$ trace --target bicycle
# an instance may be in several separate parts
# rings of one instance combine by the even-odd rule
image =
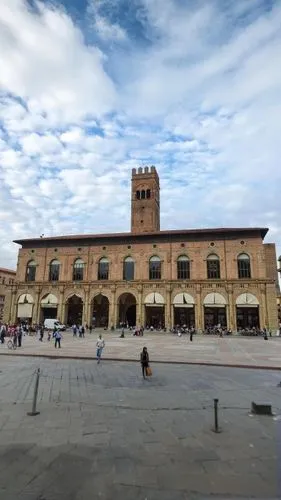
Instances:
[[[9,350],[15,350],[17,347],[16,343],[13,343],[15,342],[11,339],[9,339],[7,343],[7,346]]]

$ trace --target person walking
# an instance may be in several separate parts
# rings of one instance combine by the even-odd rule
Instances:
[[[190,329],[190,340],[192,343],[193,339],[194,331],[193,327],[191,328]]]
[[[61,342],[62,336],[60,331],[58,330],[56,330],[55,335],[55,348],[57,348],[57,345],[60,349],[61,347]]]
[[[97,350],[96,354],[97,358],[97,362],[99,365],[101,358],[102,352],[105,346],[105,341],[103,339],[101,333],[99,336],[96,344]]]
[[[144,380],[146,377],[146,370],[149,366],[149,356],[148,351],[146,347],[143,347],[143,349],[140,355],[140,360],[142,369],[142,373]]]
[[[5,340],[6,333],[6,329],[5,324],[1,324],[3,325],[0,325],[0,338],[1,344],[4,344]]]
[[[92,332],[92,324],[90,324],[89,331],[90,335]]]
[[[22,331],[22,327],[19,325],[17,328],[17,337],[18,347],[21,347],[22,345],[22,336],[23,332]]]

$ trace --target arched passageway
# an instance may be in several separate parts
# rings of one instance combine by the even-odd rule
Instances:
[[[95,296],[92,302],[92,316],[91,314],[92,320],[92,325],[95,327],[102,327],[106,328],[108,327],[109,315],[109,301],[107,297],[101,294],[97,294],[99,295]]]
[[[58,301],[56,296],[50,293],[44,296],[41,301],[40,320],[43,323],[45,319],[53,318],[51,319],[57,319],[57,315]]]
[[[119,297],[118,302],[118,324],[120,325],[121,324],[131,326],[136,326],[136,300],[134,295],[130,293],[124,293]]]
[[[145,306],[145,326],[149,328],[152,327],[158,329],[164,328],[165,324],[165,302],[163,297],[160,293],[155,292],[148,294],[145,298],[144,302]]]
[[[67,309],[66,313],[67,323],[69,325],[74,325],[72,324],[80,325],[82,324],[83,310],[83,303],[82,298],[76,295],[72,295],[68,300],[66,306],[67,304]]]

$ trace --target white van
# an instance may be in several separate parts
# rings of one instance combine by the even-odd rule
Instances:
[[[44,320],[44,326],[45,328],[50,330],[54,330],[54,328],[58,329],[59,330],[65,330],[65,325],[61,324],[58,319],[48,318]]]

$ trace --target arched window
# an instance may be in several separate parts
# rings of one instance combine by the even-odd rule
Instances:
[[[84,278],[84,267],[85,265],[83,260],[79,258],[75,260],[73,268],[73,281],[82,281]]]
[[[51,261],[49,268],[49,281],[57,281],[59,280],[60,266],[60,262],[57,260],[55,259]]]
[[[177,260],[177,279],[190,279],[190,262],[188,257],[184,255],[180,256],[179,256]]]
[[[108,280],[109,274],[109,263],[108,259],[104,257],[99,260],[98,269],[98,280]]]
[[[237,259],[238,271],[238,278],[243,279],[247,278],[251,278],[251,269],[250,258],[248,254],[244,253],[238,255]]]
[[[140,199],[140,191],[138,191],[140,190],[136,191],[136,199]]]
[[[28,262],[26,270],[26,281],[35,281],[36,273],[36,262],[32,260]]]
[[[142,190],[141,193],[141,199],[145,199],[146,195],[146,194],[145,190]]]
[[[219,258],[216,254],[212,254],[207,257],[207,278],[210,279],[220,279],[220,262]]]
[[[161,261],[159,257],[157,256],[153,256],[150,258],[149,265],[149,278],[150,280],[161,279]]]
[[[134,261],[132,257],[128,257],[124,259],[123,264],[123,280],[129,281],[134,280]]]
[[[152,190],[148,189],[146,191],[146,198],[149,199],[151,198],[151,191]]]

